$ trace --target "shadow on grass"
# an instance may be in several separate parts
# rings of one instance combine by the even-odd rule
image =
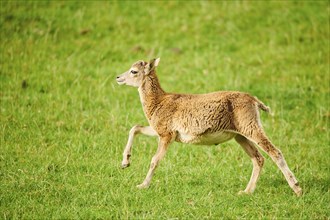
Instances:
[[[317,191],[323,193],[329,193],[330,191],[330,179],[325,177],[320,177],[322,178],[315,178],[303,179],[299,180],[299,185],[302,187],[304,195],[305,194],[307,194],[312,191]],[[270,185],[275,188],[289,187],[285,179],[283,178],[273,178],[275,179],[270,179],[265,182],[263,186]]]
[[[330,192],[330,179],[325,177],[320,177],[322,178],[312,178],[306,179],[300,183],[303,189],[306,192],[310,192],[308,191],[314,190],[319,191],[324,193],[329,192]]]

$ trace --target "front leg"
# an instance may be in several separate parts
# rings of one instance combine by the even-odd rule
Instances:
[[[136,125],[132,127],[129,133],[129,135],[127,143],[125,148],[123,154],[122,168],[125,168],[129,166],[130,165],[130,161],[129,160],[131,156],[131,152],[134,136],[141,133],[150,136],[157,136],[157,133],[149,126],[144,126]]]
[[[165,155],[169,145],[175,138],[174,134],[170,133],[170,134],[160,136],[159,140],[158,147],[156,154],[153,157],[151,161],[150,168],[145,179],[142,184],[138,185],[137,187],[140,189],[147,188],[150,184],[151,180],[155,170],[158,165],[160,161]]]

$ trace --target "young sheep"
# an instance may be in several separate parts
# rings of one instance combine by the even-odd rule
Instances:
[[[228,91],[194,95],[190,94],[182,94],[166,93],[160,86],[155,70],[159,63],[160,57],[149,62],[141,61],[134,63],[128,71],[117,77],[117,81],[120,85],[124,84],[137,87],[145,115],[149,123],[149,126],[144,126],[136,125],[130,130],[128,141],[123,154],[122,168],[127,168],[130,164],[131,149],[133,142],[134,136],[141,133],[150,136],[158,136],[159,139],[157,153],[152,157],[150,168],[143,183],[137,186],[139,188],[145,188],[149,186],[156,167],[164,156],[170,144],[174,141],[185,143],[207,145],[219,144],[227,141],[233,138],[239,143],[252,160],[253,168],[252,174],[246,189],[240,193],[251,193],[255,190],[257,181],[264,163],[264,159],[256,147],[258,146],[269,155],[283,173],[289,185],[298,196],[302,194],[302,190],[299,185],[294,175],[290,170],[280,150],[275,147],[266,136],[260,121],[259,109],[269,112],[269,108],[256,98],[241,92],[230,92]]]

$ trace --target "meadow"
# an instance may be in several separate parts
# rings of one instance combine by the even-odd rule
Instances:
[[[1,1],[0,18],[0,219],[7,219],[260,219],[330,219],[329,124],[330,115],[329,28],[330,1],[193,1],[189,2],[163,1],[119,1],[85,2],[63,1]],[[198,146],[173,143],[158,168],[149,189],[140,191],[135,187],[142,182],[147,172],[151,159],[157,148],[157,138],[139,136],[134,143],[131,166],[123,171],[120,166],[129,130],[135,124],[147,125],[136,88],[116,85],[115,77],[125,71],[137,60],[148,60],[157,57],[162,57],[157,72],[164,91],[184,93],[204,93],[221,90],[235,90],[251,93],[273,109],[274,116],[261,113],[264,128],[274,144],[280,148],[304,191],[303,197],[296,197],[279,170],[265,153],[266,161],[255,192],[251,195],[237,195],[248,183],[253,166],[249,158],[234,140],[217,146]]]

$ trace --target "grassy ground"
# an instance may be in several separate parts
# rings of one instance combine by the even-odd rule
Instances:
[[[264,219],[330,219],[329,126],[329,1],[297,2],[276,1],[272,2],[160,2],[156,1],[140,2],[96,2],[92,3],[58,2],[1,2],[0,17],[1,42],[0,59],[1,112],[0,135],[1,144],[0,157],[0,219],[74,218],[171,219],[229,218]],[[251,93],[272,107],[275,117],[262,114],[263,124],[270,138],[283,152],[290,167],[300,181],[305,193],[302,197],[296,198],[280,172],[268,156],[255,193],[250,196],[238,196],[237,192],[245,187],[249,179],[252,167],[250,160],[239,146],[233,141],[217,146],[195,146],[174,143],[156,172],[151,187],[147,190],[137,190],[135,186],[144,179],[152,156],[156,149],[156,139],[141,136],[136,139],[131,168],[120,170],[120,164],[129,129],[135,124],[146,124],[136,89],[115,85],[115,76],[127,70],[134,61],[161,56],[158,74],[163,87],[167,91],[194,93],[204,93],[219,90],[238,90]]]

